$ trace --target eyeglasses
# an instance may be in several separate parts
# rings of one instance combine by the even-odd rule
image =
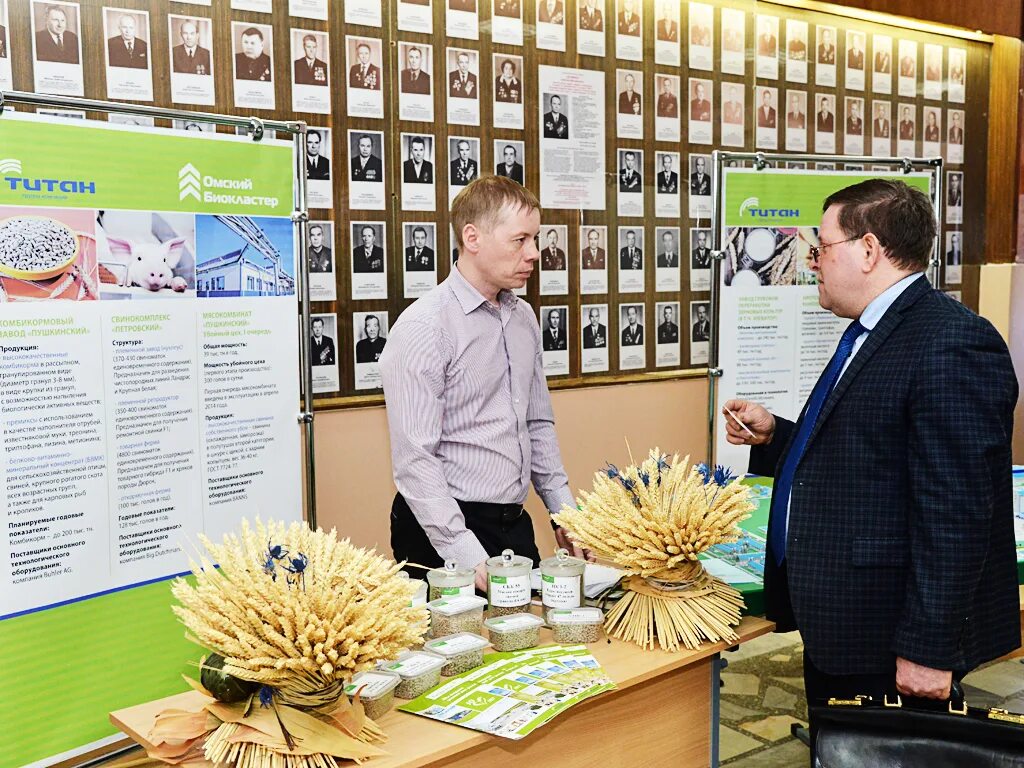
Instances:
[[[855,241],[863,238],[863,235],[859,235],[845,240],[832,243],[826,243],[822,242],[819,246],[809,245],[809,253],[812,263],[817,264],[821,256],[823,251],[830,247]]]

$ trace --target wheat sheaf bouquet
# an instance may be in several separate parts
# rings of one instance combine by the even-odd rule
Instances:
[[[386,753],[373,744],[384,740],[383,731],[365,715],[357,694],[350,703],[344,687],[351,677],[421,641],[427,627],[427,610],[411,605],[417,586],[398,576],[399,564],[337,538],[335,531],[311,530],[302,523],[257,522],[242,521],[240,534],[227,534],[220,545],[200,536],[204,552],[191,566],[194,579],[176,579],[171,590],[179,605],[172,606],[189,639],[213,652],[201,662],[201,683],[189,679],[190,684],[210,699],[199,712],[166,711],[159,715],[149,736],[150,756],[174,764],[202,763],[246,768],[333,768],[345,759],[357,762]]]
[[[738,591],[706,572],[698,558],[701,552],[716,544],[736,541],[741,532],[737,525],[754,509],[749,488],[737,482],[729,470],[723,466],[690,465],[688,456],[681,461],[674,455],[671,461],[656,447],[643,463],[620,469],[613,465],[596,473],[592,492],[582,492],[575,509],[567,505],[553,518],[579,544],[628,572],[622,583],[626,595],[607,613],[605,628],[610,635],[653,649],[656,640],[664,650],[676,651],[683,647],[694,649],[703,642],[737,639],[733,629],[739,622],[743,601]]]

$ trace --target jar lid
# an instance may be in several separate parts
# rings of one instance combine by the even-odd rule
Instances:
[[[460,632],[431,640],[424,644],[424,648],[434,653],[439,654],[449,659],[458,655],[487,647],[489,643],[487,639],[474,633]]]
[[[531,613],[517,613],[487,619],[484,623],[488,630],[492,633],[503,634],[526,629],[530,629],[544,625],[543,619],[536,615]]]
[[[581,573],[585,568],[586,564],[584,560],[570,556],[568,550],[560,547],[551,558],[544,559],[540,563],[541,570],[550,569],[579,570]]]
[[[427,608],[432,611],[447,616],[452,616],[483,608],[487,603],[487,599],[476,595],[458,595],[436,599],[426,604]]]
[[[397,673],[378,670],[376,671],[366,671],[356,674],[344,689],[346,694],[353,698],[358,691],[361,701],[372,701],[378,699],[387,694],[400,684],[401,678]]]
[[[514,554],[513,550],[509,549],[505,549],[499,556],[491,557],[486,560],[486,565],[489,571],[509,569],[532,568],[532,562],[531,558]]]
[[[571,609],[552,609],[547,612],[547,621],[549,625],[560,624],[599,624],[604,622],[604,615],[600,608],[592,607],[580,607]]]
[[[446,581],[461,580],[468,580],[472,581],[475,577],[475,570],[471,568],[460,568],[455,561],[450,560],[445,562],[443,567],[431,569],[427,572],[428,581],[433,584]]]

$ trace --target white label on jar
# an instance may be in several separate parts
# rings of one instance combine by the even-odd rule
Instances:
[[[597,611],[590,609],[578,609],[574,610],[560,610],[551,612],[550,617],[553,623],[562,624],[578,624],[582,623],[593,624],[598,624],[602,622],[603,618]]]
[[[497,630],[500,632],[513,631],[517,629],[538,627],[541,622],[531,615],[523,615],[521,616],[514,616],[504,617],[493,620],[488,623],[488,628]]]
[[[490,575],[489,580],[489,601],[492,606],[501,607],[513,607],[526,605],[530,603],[530,580],[529,573],[521,576],[504,576]]]
[[[447,656],[457,655],[465,652],[479,649],[484,647],[488,644],[485,639],[478,636],[468,634],[464,635],[459,635],[429,643],[429,649],[442,653]]]
[[[449,586],[440,588],[440,596],[447,597],[463,595],[475,595],[475,585],[471,583],[463,586]]]
[[[358,689],[362,699],[375,699],[387,692],[387,689],[395,687],[396,682],[393,676],[370,673],[366,673],[356,681],[346,685],[345,692],[353,697]]]
[[[542,575],[542,597],[543,605],[550,608],[562,608],[569,609],[579,607],[581,603],[581,584],[582,580],[580,576],[562,576]]]
[[[415,677],[433,670],[443,665],[444,661],[436,657],[423,654],[415,654],[394,663],[388,666],[389,670],[396,672],[406,678]]]

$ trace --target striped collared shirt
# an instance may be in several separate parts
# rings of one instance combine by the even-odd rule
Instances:
[[[380,361],[389,424],[395,483],[439,555],[470,568],[488,556],[474,534],[468,530],[456,500],[522,504],[531,481],[549,510],[556,513],[564,503],[573,505],[554,427],[554,418],[542,365],[541,338],[537,320],[529,306],[509,291],[499,293],[499,307],[492,306],[453,266],[450,277],[403,312],[393,328]]]

